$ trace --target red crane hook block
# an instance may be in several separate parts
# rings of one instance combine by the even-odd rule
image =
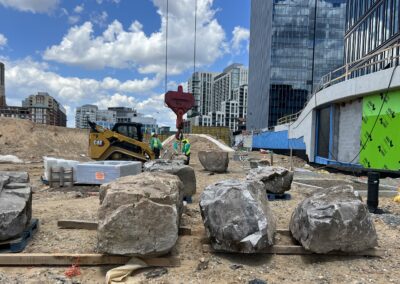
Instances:
[[[165,102],[170,109],[174,111],[177,116],[176,123],[176,127],[178,131],[175,138],[180,139],[180,134],[183,127],[183,115],[189,111],[195,105],[195,101],[194,96],[190,93],[184,93],[181,85],[179,85],[177,91],[168,91],[165,95]]]

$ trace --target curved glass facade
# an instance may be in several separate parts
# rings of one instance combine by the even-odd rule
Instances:
[[[252,12],[250,42],[249,87],[248,129],[259,129],[274,126],[280,117],[298,112],[303,108],[307,98],[319,83],[322,76],[343,65],[343,40],[345,32],[346,0],[276,0],[272,1],[258,0],[252,0]],[[271,9],[272,18],[266,19],[268,13],[263,15],[259,11]],[[268,102],[253,109],[256,101],[264,102],[266,96]],[[268,52],[259,47],[263,44],[268,44]],[[267,108],[262,110],[256,111],[262,107]],[[256,82],[262,79],[264,83]]]
[[[371,65],[357,72],[356,75],[360,75],[377,71],[393,64],[393,62],[383,61],[381,59],[399,55],[399,49],[391,51],[394,54],[380,54],[370,59],[368,56],[395,43],[398,43],[400,37],[399,24],[400,0],[348,0],[348,8],[346,16],[345,51],[345,59],[346,63],[353,63],[364,59],[371,62]],[[372,63],[382,61],[376,64]]]

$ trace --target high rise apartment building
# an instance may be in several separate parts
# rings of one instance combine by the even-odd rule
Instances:
[[[36,123],[66,127],[67,122],[66,111],[64,107],[54,98],[45,92],[39,92],[34,95],[30,95],[29,97],[22,101],[22,107],[29,109],[31,122],[32,121]]]
[[[238,119],[243,117],[243,103],[247,103],[247,94],[248,72],[247,68],[240,64],[235,63],[224,69],[222,73],[200,72],[195,72],[188,81],[188,91],[194,95],[196,104],[193,110],[188,113],[188,117],[192,126],[224,126],[228,127],[233,131],[238,130]]]
[[[80,107],[77,107],[75,114],[75,127],[78,128],[87,129],[90,127],[88,123],[88,121],[94,122],[97,120],[97,116],[98,106],[94,105],[87,104]]]
[[[346,5],[346,0],[298,0],[294,1],[280,0],[252,0],[251,5],[249,76],[249,90],[247,124],[247,130],[262,129],[276,125],[278,119],[286,115],[296,113],[302,109],[307,99],[317,87],[323,75],[343,65],[343,40],[345,27]]]

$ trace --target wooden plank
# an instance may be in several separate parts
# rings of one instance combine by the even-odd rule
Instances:
[[[69,266],[75,263],[79,263],[80,266],[116,265],[123,265],[127,263],[131,257],[125,256],[120,256],[97,254],[80,254],[58,253],[49,254],[43,253],[20,253],[16,254],[0,254],[0,266]],[[151,266],[175,267],[180,266],[180,260],[173,257],[167,257],[163,258],[148,258],[143,260]]]
[[[187,227],[180,227],[178,233],[179,236],[187,236],[192,235],[192,233],[191,228]]]
[[[76,220],[59,220],[57,223],[58,227],[60,227],[64,229],[80,229],[93,230],[97,230],[98,224],[98,223],[94,221]]]
[[[258,254],[268,254],[291,255],[327,255],[350,256],[372,256],[379,257],[385,255],[385,250],[376,248],[370,249],[360,252],[352,252],[350,253],[337,251],[326,254],[317,254],[310,251],[305,250],[302,246],[288,245],[275,245],[259,252]],[[231,252],[218,251],[214,250],[209,244],[202,244],[203,252],[213,253],[211,252],[220,252],[229,253]]]
[[[99,223],[94,221],[78,220],[60,220],[57,222],[57,226],[63,229],[80,229],[93,230],[97,230],[98,224]],[[191,228],[187,227],[180,227],[179,230],[179,234],[180,236],[184,236],[191,235]]]

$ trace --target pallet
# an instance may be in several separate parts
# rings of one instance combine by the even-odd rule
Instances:
[[[97,230],[98,226],[98,222],[94,221],[76,220],[58,220],[57,225],[59,227],[63,229],[80,229],[93,230]],[[178,235],[183,236],[191,235],[191,229],[187,227],[180,227],[179,229]]]
[[[287,193],[281,194],[279,194],[267,193],[267,197],[269,201],[282,200],[289,200],[291,199],[291,195]]]
[[[300,245],[296,244],[298,242],[293,239],[289,230],[279,229],[278,228],[277,233],[283,236],[290,237],[294,244],[288,245],[274,245],[258,252],[255,254],[266,254],[289,255],[304,255],[323,256],[327,255],[334,256],[362,256],[381,257],[385,255],[385,250],[378,248],[374,248],[359,252],[346,252],[336,251],[330,252],[326,254],[319,254],[309,251],[305,249]],[[208,238],[204,238],[206,239],[202,239],[202,251],[205,253],[236,253],[234,252],[230,252],[217,250],[213,249]]]
[[[89,266],[112,265],[124,265],[132,258],[128,256],[122,256],[99,254],[94,253],[92,254],[81,254],[59,253],[22,253],[18,254],[0,254],[0,266],[70,266],[75,263],[79,263],[79,266]],[[176,267],[180,266],[180,260],[177,258],[169,256],[170,257],[148,258],[143,259],[149,266],[160,267]]]
[[[13,239],[0,242],[0,253],[7,253],[5,252],[17,253],[23,251],[36,232],[38,231],[39,227],[39,223],[38,219],[32,219],[28,227],[22,232],[20,237]]]

